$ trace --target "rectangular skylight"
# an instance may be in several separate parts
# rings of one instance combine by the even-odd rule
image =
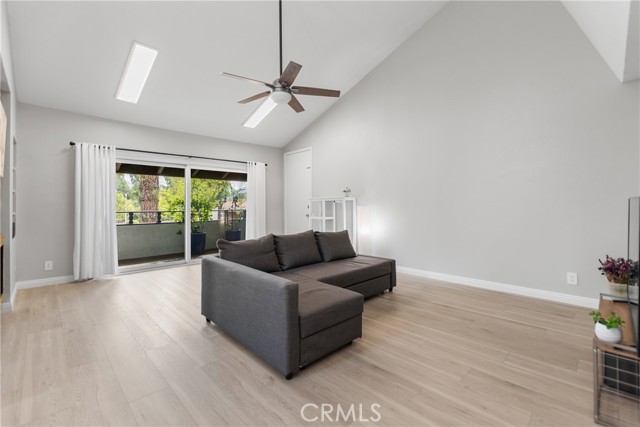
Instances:
[[[275,108],[277,104],[272,100],[271,96],[268,96],[252,113],[245,121],[242,125],[249,128],[254,128]]]
[[[119,100],[133,103],[137,103],[148,77],[158,52],[154,49],[136,42],[134,42],[130,51],[115,97]]]

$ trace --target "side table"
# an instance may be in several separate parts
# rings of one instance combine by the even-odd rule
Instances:
[[[600,342],[595,337],[593,341],[594,367],[594,421],[599,424],[621,427],[638,427],[640,423],[640,357],[632,351],[617,348]]]

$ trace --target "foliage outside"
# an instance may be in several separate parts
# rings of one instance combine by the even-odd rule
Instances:
[[[116,174],[116,211],[125,212],[150,210],[151,211],[162,211],[162,222],[184,222],[185,198],[184,177],[153,176],[150,180],[146,175]],[[236,209],[244,207],[246,200],[246,191],[244,187],[235,186],[231,181],[191,178],[191,201],[192,211],[191,226],[192,232],[202,231],[206,222],[211,220],[211,216],[214,209]],[[157,222],[157,214],[143,215],[139,218],[141,223]]]
[[[588,314],[593,318],[594,323],[599,323],[605,325],[607,329],[618,328],[625,323],[620,317],[615,314],[615,312],[611,312],[611,314],[608,318],[604,318],[599,311],[592,311]]]

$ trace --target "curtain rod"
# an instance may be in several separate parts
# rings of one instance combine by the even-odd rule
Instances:
[[[136,149],[116,148],[117,150],[150,154],[168,155],[175,156],[190,158],[202,159],[209,160],[214,160],[230,162],[237,163],[246,164],[246,161],[230,160],[226,159],[216,158],[197,156],[185,155],[169,153],[141,150]],[[70,146],[76,146],[76,142],[70,141]],[[266,163],[264,167],[268,166]]]

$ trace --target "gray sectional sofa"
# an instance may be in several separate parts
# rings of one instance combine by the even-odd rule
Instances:
[[[202,262],[202,315],[263,359],[289,379],[303,367],[362,336],[362,316],[364,299],[393,289],[396,285],[395,260],[369,256],[357,255],[351,246],[347,232],[323,233],[309,231],[288,235],[269,235],[258,239],[236,242],[218,240],[219,256],[205,257]]]

